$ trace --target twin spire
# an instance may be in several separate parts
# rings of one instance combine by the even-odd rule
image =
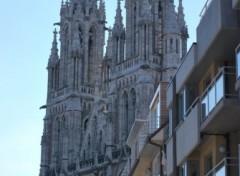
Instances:
[[[49,61],[48,66],[53,65],[57,62],[59,58],[58,53],[58,48],[57,44],[58,46],[57,37],[57,31],[56,28],[53,32],[54,35],[52,44],[51,53],[49,59]]]
[[[116,14],[115,18],[115,22],[113,28],[114,33],[121,33],[124,27],[123,24],[123,19],[122,14],[121,3],[120,1],[122,0],[116,0],[118,1],[117,6]]]

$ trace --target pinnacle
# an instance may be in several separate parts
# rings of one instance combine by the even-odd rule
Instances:
[[[113,30],[117,31],[115,30],[119,31],[117,30],[122,30],[123,28],[123,21],[122,23],[123,18],[121,12],[122,12],[121,7],[121,0],[116,0],[118,1],[117,6],[116,12],[115,21],[113,29]]]

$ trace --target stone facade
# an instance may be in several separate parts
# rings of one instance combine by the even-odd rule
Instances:
[[[183,13],[182,0],[179,0],[178,12],[175,12],[174,0],[125,0],[126,14],[126,27],[124,27],[120,0],[118,2],[113,28],[105,28],[105,4],[103,0],[70,0],[62,3],[60,14],[61,18],[59,23],[60,29],[60,52],[58,52],[57,31],[54,31],[54,38],[47,68],[48,72],[48,82],[47,103],[41,108],[46,108],[46,115],[44,119],[44,127],[41,144],[42,148],[41,159],[40,176],[89,176],[93,175],[106,176],[123,176],[128,175],[132,166],[131,155],[131,149],[125,144],[135,119],[145,119],[149,113],[149,104],[160,81],[169,81],[178,67],[187,48],[186,43],[188,35]],[[105,31],[109,32],[105,57],[104,52]]]

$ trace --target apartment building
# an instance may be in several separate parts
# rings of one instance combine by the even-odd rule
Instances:
[[[136,119],[134,123],[133,127],[126,142],[128,146],[132,148],[132,156],[131,160],[133,161],[133,166],[129,175],[134,176],[158,176],[166,174],[166,162],[164,152],[164,145],[165,135],[167,132],[168,116],[166,106],[166,88],[169,82],[161,82],[158,87],[154,95],[149,107],[149,115],[145,120],[140,119]]]
[[[177,72],[170,83],[167,88],[167,106],[169,113],[169,129],[168,138],[166,141],[167,176],[207,176],[211,175],[222,176],[232,176],[239,175],[240,139],[240,66],[240,0],[212,0],[207,2],[201,14],[201,19],[197,28],[197,42],[192,45]]]

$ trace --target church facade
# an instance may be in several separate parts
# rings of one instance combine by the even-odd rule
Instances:
[[[136,119],[146,119],[149,114],[149,105],[158,86],[162,82],[169,82],[181,62],[182,57],[186,54],[188,33],[184,18],[182,0],[179,0],[177,13],[173,0],[125,0],[126,16],[126,23],[123,22],[121,1],[118,0],[114,24],[112,28],[106,28],[105,2],[101,0],[71,0],[62,3],[60,11],[59,33],[60,49],[57,44],[58,33],[55,29],[50,57],[47,64],[48,78],[47,102],[42,108],[46,108],[46,114],[44,118],[44,126],[41,144],[41,153],[40,176],[128,176],[133,166],[134,159],[131,149],[126,143],[129,134]],[[105,36],[108,31],[108,39],[106,45],[106,52],[104,54]]]

